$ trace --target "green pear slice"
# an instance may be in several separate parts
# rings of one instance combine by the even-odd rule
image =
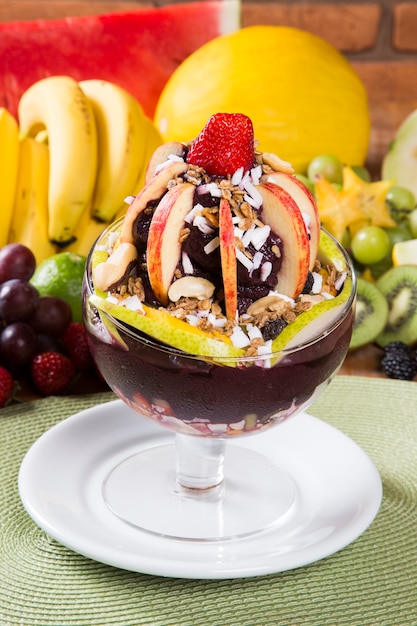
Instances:
[[[157,200],[163,196],[167,190],[168,184],[171,180],[179,176],[187,170],[188,164],[182,161],[174,162],[161,170],[153,176],[137,196],[129,207],[125,215],[123,222],[120,238],[122,242],[133,243],[133,226],[136,219],[147,206],[149,202]]]
[[[229,337],[215,332],[209,333],[191,325],[171,315],[162,309],[153,308],[143,304],[143,313],[138,312],[113,303],[93,293],[90,297],[90,301],[100,312],[107,313],[111,317],[127,324],[162,343],[187,353],[215,360],[220,359],[220,364],[231,366],[237,366],[238,362],[233,359],[244,356],[244,350],[234,347]]]
[[[333,264],[339,272],[346,272],[346,277],[341,291],[336,297],[324,300],[316,304],[309,310],[298,315],[295,321],[288,325],[272,342],[272,351],[275,352],[301,345],[328,330],[337,322],[347,305],[348,299],[354,296],[353,292],[355,288],[345,253],[340,249],[334,240],[326,231],[322,230],[318,257],[323,265]]]
[[[154,212],[148,233],[147,248],[147,270],[151,286],[156,297],[163,305],[168,305],[168,291],[173,279],[175,270],[181,255],[181,249],[180,234],[184,227],[186,215],[192,210],[194,200],[195,186],[188,183],[182,183],[173,187],[163,196]]]
[[[383,180],[394,180],[397,185],[405,187],[412,191],[417,199],[417,109],[406,118],[400,126],[383,160],[381,171]]]
[[[277,352],[290,349],[303,344],[319,336],[323,333],[330,329],[336,324],[346,307],[347,302],[352,293],[352,278],[348,275],[345,280],[343,288],[339,295],[333,298],[322,301],[315,305],[309,310],[299,314],[295,321],[288,325],[284,329],[272,342],[272,352]]]

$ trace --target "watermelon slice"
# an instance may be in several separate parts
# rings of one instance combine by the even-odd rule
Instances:
[[[0,106],[4,106],[16,117],[19,97],[34,82],[49,75],[66,74],[78,80],[94,78],[109,80],[123,87],[138,99],[147,115],[152,118],[161,91],[171,74],[184,59],[208,41],[220,35],[237,30],[240,26],[240,0],[204,1],[170,5],[158,8],[143,8],[129,12],[51,20],[39,20],[28,22],[11,22],[0,24]]]

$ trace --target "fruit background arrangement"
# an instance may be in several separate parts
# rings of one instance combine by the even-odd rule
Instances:
[[[194,137],[210,115],[219,112],[241,112],[251,117],[261,150],[273,152],[294,166],[297,178],[309,187],[317,204],[322,225],[340,240],[353,258],[359,279],[357,317],[351,348],[352,353],[372,345],[378,350],[378,367],[385,375],[412,380],[416,373],[417,313],[417,215],[415,178],[417,131],[417,115],[412,110],[393,139],[379,172],[368,172],[365,166],[371,128],[367,93],[361,80],[343,55],[325,40],[295,28],[272,26],[239,27],[239,3],[233,1],[197,3],[102,16],[0,25],[0,45],[13,86],[0,74],[0,140],[0,175],[2,183],[2,220],[0,226],[0,247],[21,243],[33,253],[36,266],[56,255],[73,253],[83,258],[105,226],[124,213],[146,180],[148,162],[157,147],[165,142]],[[112,63],[104,64],[75,52],[101,24],[100,59],[116,54]],[[23,40],[33,62],[22,75],[19,54]],[[139,48],[138,39],[146,31],[151,33],[150,53]],[[199,24],[204,10],[206,29],[189,28],[197,20]],[[14,322],[2,316],[2,334]],[[260,58],[275,60],[261,63],[249,52],[257,48]],[[62,53],[54,55],[57,37],[62,42]],[[153,72],[149,72],[146,54],[152,54]],[[171,36],[181,48],[172,54]],[[9,360],[3,355],[0,362],[7,365]]]

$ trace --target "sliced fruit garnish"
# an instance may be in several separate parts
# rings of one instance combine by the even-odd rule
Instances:
[[[241,167],[245,172],[254,166],[254,134],[252,122],[247,116],[239,113],[218,113],[211,116],[200,134],[192,142],[187,157],[187,162],[204,168],[208,174],[216,176],[225,176],[232,175]]]
[[[417,239],[410,239],[403,241],[399,241],[394,244],[392,251],[392,258],[394,266],[402,265],[407,264],[413,265],[417,265]]]
[[[381,181],[368,183],[358,176],[351,167],[345,166],[343,170],[343,185],[341,190],[336,188],[322,176],[315,184],[315,194],[321,222],[340,242],[348,228],[352,234],[368,224],[389,228],[395,227],[396,223],[392,218],[386,203],[386,194],[393,185],[393,181]]]
[[[363,223],[364,219],[363,213],[357,205],[356,200],[356,195],[354,190],[341,190],[337,189],[326,179],[322,176],[315,184],[315,192],[316,200],[322,225],[333,235],[340,241],[341,241],[346,231],[353,223],[358,222]]]
[[[124,306],[117,305],[93,293],[90,297],[91,304],[99,310],[109,314],[114,318],[131,326],[162,343],[187,353],[213,359],[220,358],[223,365],[236,366],[236,362],[226,360],[244,356],[244,350],[234,347],[229,337],[220,333],[204,331],[181,320],[171,315],[162,309],[153,308],[143,304],[143,313],[131,310]]]
[[[386,196],[388,192],[394,184],[394,181],[384,180],[368,183],[361,178],[354,172],[352,168],[345,166],[343,169],[343,189],[347,192],[352,192],[353,196],[356,200],[357,207],[363,214],[364,218],[369,220],[372,225],[390,228],[396,227],[396,223],[391,216],[386,201]]]
[[[341,315],[352,292],[352,277],[346,276],[344,283],[343,288],[339,295],[333,298],[324,300],[316,304],[310,309],[298,315],[295,321],[287,325],[284,329],[272,342],[272,352],[276,352],[294,347],[300,345],[316,338],[329,329],[337,322]]]
[[[219,209],[219,228],[220,252],[226,315],[229,319],[235,319],[237,308],[237,266],[234,228],[230,206],[227,200],[221,198]]]
[[[417,341],[417,265],[399,265],[388,270],[377,280],[376,284],[387,299],[389,309],[387,323],[382,333],[378,336],[376,341],[379,346],[383,347],[389,343],[395,341],[401,341],[409,346],[414,345]]]
[[[149,202],[160,199],[167,190],[168,182],[186,171],[188,166],[185,162],[177,161],[158,171],[149,181],[137,196],[129,207],[125,215],[122,227],[121,236],[121,241],[133,243],[133,226],[136,219],[147,206]]]
[[[195,190],[195,186],[187,183],[174,186],[164,195],[155,210],[149,229],[147,244],[147,270],[151,286],[156,297],[163,305],[168,305],[168,291],[173,279],[175,270],[181,255],[180,233],[184,228],[186,216],[192,208]]]
[[[306,282],[310,264],[310,246],[306,226],[300,209],[290,194],[281,187],[273,183],[260,183],[257,188],[263,199],[262,212],[262,221],[269,226],[279,236],[283,243],[282,261],[277,278],[276,289],[281,293],[290,297],[295,298],[300,294]]]
[[[320,235],[320,219],[317,206],[312,193],[296,176],[281,172],[273,172],[264,177],[266,182],[271,182],[280,186],[292,196],[299,208],[307,224],[307,228],[308,232],[310,249],[310,270],[313,269],[319,245]]]
[[[383,160],[382,167],[382,175],[383,179],[391,179],[395,180],[397,185],[400,185],[410,190],[417,196],[417,179],[416,175],[417,161],[417,108],[403,120],[396,133],[394,139],[391,143]]]
[[[318,258],[322,265],[333,265],[338,272],[347,272],[349,269],[345,253],[340,248],[332,237],[323,228],[321,231],[320,246],[318,254]]]
[[[353,332],[350,344],[350,349],[355,349],[374,341],[384,328],[388,317],[388,304],[385,297],[375,284],[368,281],[362,278],[357,278],[357,292],[355,318]]]

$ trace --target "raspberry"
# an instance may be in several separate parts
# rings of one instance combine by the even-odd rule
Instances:
[[[416,360],[415,360],[409,347],[405,344],[401,342],[393,342],[384,347],[384,355],[381,362],[382,371],[390,378],[401,380],[412,380],[417,372]]]
[[[11,373],[5,368],[0,366],[0,408],[3,408],[8,402],[12,398],[15,386],[15,382],[13,377]]]
[[[254,134],[252,122],[248,117],[242,114],[218,113],[210,117],[205,127],[191,144],[187,157],[187,162],[204,168],[209,175],[226,177],[234,174],[241,166],[245,172],[254,166]]]
[[[71,322],[67,328],[62,338],[69,356],[77,371],[82,372],[86,372],[92,370],[94,366],[94,362],[88,345],[84,324],[80,322]]]
[[[33,382],[40,393],[47,396],[60,394],[66,392],[75,378],[76,372],[75,367],[71,360],[66,356],[56,352],[49,351],[40,353],[33,358],[31,365],[31,374]]]

